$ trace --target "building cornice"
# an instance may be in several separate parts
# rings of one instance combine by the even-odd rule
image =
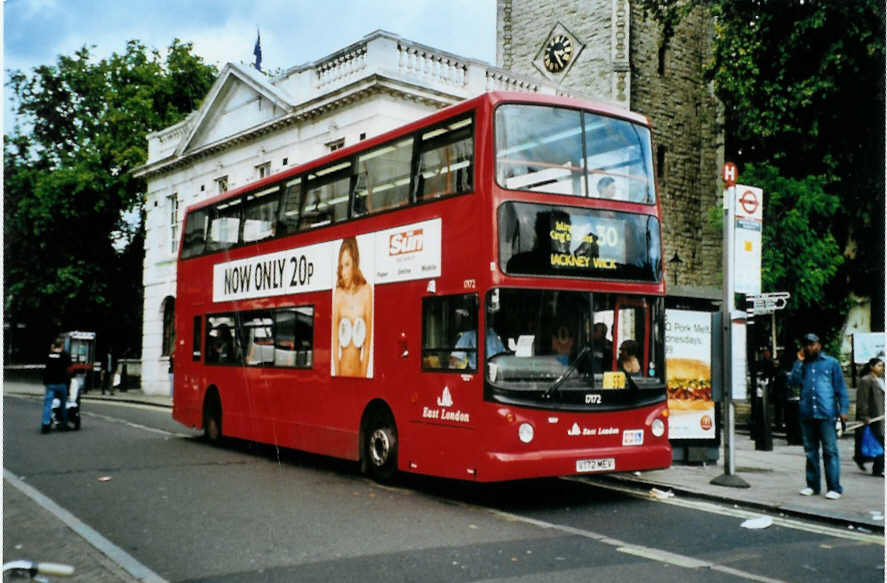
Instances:
[[[179,155],[175,153],[164,158],[135,169],[133,173],[135,177],[146,179],[175,170],[201,159],[255,140],[263,136],[292,125],[313,119],[352,103],[366,99],[375,94],[386,93],[399,98],[422,103],[438,108],[447,106],[462,100],[460,96],[450,95],[407,82],[380,75],[374,75],[360,79],[336,91],[301,105],[285,115],[216,141],[199,147]]]
[[[132,171],[135,177],[151,178],[191,164],[195,161],[251,141],[294,124],[309,120],[381,92],[390,94],[400,100],[418,102],[436,108],[444,107],[487,91],[524,91],[563,95],[569,94],[558,85],[494,67],[480,61],[437,50],[383,31],[375,31],[359,41],[320,60],[294,67],[274,79],[269,79],[245,67],[229,63],[223,70],[199,109],[178,124],[149,134],[149,161]],[[200,143],[234,83],[239,83],[272,102],[276,116],[207,143]]]

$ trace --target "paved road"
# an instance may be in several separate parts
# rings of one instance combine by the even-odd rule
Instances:
[[[854,581],[884,580],[883,538],[783,520],[763,531],[740,528],[746,515],[734,509],[691,503],[664,503],[575,481],[545,480],[486,486],[417,477],[406,478],[396,487],[382,487],[360,476],[356,464],[265,446],[237,443],[223,449],[209,446],[169,419],[169,410],[113,403],[88,403],[81,432],[39,435],[39,402],[31,398],[4,398],[4,467],[69,512],[134,562],[168,581],[572,581],[583,580],[690,581],[837,581],[851,574]],[[26,532],[28,516],[4,512],[4,533]],[[4,555],[10,558],[14,539],[4,536]]]

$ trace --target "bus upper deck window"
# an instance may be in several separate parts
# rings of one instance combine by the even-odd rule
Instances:
[[[579,111],[553,107],[521,105],[502,105],[496,111],[497,181],[504,188],[568,195],[585,196],[585,188],[581,119]]]
[[[182,252],[182,258],[194,257],[203,253],[205,246],[208,223],[208,213],[206,209],[200,209],[189,214],[186,222]]]
[[[473,160],[474,156],[473,131],[473,119],[463,118],[445,125],[422,133],[419,142],[420,153],[414,186],[417,200],[426,200],[446,195],[473,191]]]
[[[285,184],[285,189],[282,195],[282,200],[279,209],[279,213],[277,227],[278,234],[283,235],[289,234],[298,231],[299,224],[302,192],[301,185],[301,177],[298,177]]]
[[[584,124],[585,146],[589,179],[589,195],[593,197],[644,203],[654,203],[653,176],[649,129],[640,125],[626,121],[584,112]]]
[[[352,178],[351,173],[351,160],[331,165],[312,172],[308,174],[301,201],[300,210],[299,230],[303,230],[320,227],[347,219]]]
[[[242,200],[238,198],[221,202],[214,207],[209,226],[209,231],[207,239],[207,251],[215,251],[230,248],[238,243],[241,221]]]
[[[276,219],[280,195],[277,186],[247,195],[244,211],[243,242],[249,242],[262,240],[274,236],[276,232]]]
[[[413,139],[408,138],[375,149],[357,158],[357,179],[354,195],[354,215],[369,214],[403,206],[409,203],[410,168],[411,164]]]

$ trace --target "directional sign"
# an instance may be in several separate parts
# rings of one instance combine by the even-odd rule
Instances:
[[[790,297],[790,292],[773,292],[764,294],[751,294],[746,296],[746,300],[750,311],[756,315],[768,314],[785,308]]]

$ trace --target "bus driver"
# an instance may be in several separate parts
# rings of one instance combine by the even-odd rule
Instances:
[[[372,294],[370,286],[360,270],[358,245],[354,236],[343,239],[338,256],[337,279],[333,303],[332,323],[333,349],[332,359],[333,367],[333,376],[367,377],[370,357],[370,349],[372,334]]]

